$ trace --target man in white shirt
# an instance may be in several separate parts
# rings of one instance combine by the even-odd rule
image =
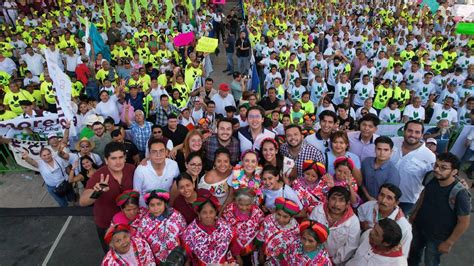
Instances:
[[[412,102],[412,104],[407,105],[404,110],[403,115],[402,122],[405,123],[409,121],[410,120],[418,120],[422,122],[425,120],[425,110],[423,106],[421,104],[422,101],[420,96],[414,96]]]
[[[354,89],[356,92],[354,99],[354,105],[357,107],[361,107],[364,103],[364,101],[368,98],[373,98],[375,93],[373,84],[370,82],[370,78],[368,74],[364,75],[363,74],[362,81],[360,81],[355,85]]]
[[[424,131],[424,126],[422,122],[414,120],[405,123],[403,141],[399,139],[394,139],[394,149],[391,160],[395,165],[399,172],[400,178],[400,189],[402,192],[399,205],[404,213],[409,214],[417,200],[423,188],[422,181],[426,173],[432,170],[436,159],[435,155],[421,142]]]
[[[336,265],[343,264],[351,258],[359,245],[360,231],[360,225],[358,217],[356,216],[351,207],[350,200],[350,193],[345,187],[335,186],[330,189],[328,193],[328,199],[326,203],[317,206],[312,212],[308,219],[317,221],[329,227],[331,232],[325,244],[332,262]]]
[[[312,134],[305,137],[305,141],[315,147],[323,153],[329,152],[330,148],[329,141],[334,125],[337,120],[337,115],[335,112],[328,110],[324,110],[318,116],[319,120],[320,128],[317,132]]]
[[[358,207],[358,215],[361,225],[361,229],[364,231],[374,227],[379,220],[387,218],[395,221],[400,226],[402,233],[401,245],[404,256],[407,257],[410,250],[411,241],[413,237],[411,224],[409,223],[404,214],[398,206],[399,200],[402,194],[401,190],[395,185],[390,183],[386,183],[381,186],[376,200],[366,202]]]
[[[26,50],[26,54],[22,55],[21,58],[27,65],[28,71],[29,69],[34,76],[39,76],[44,72],[44,68],[43,64],[45,63],[45,59],[39,54],[35,53],[31,47],[27,47]]]
[[[361,236],[361,242],[353,258],[344,265],[349,266],[374,265],[381,266],[403,266],[408,265],[407,259],[403,254],[400,245],[400,241],[402,238],[402,233],[398,224],[391,219],[386,218],[379,221],[374,228],[367,231]]]
[[[441,120],[448,120],[450,124],[450,125],[454,124],[458,122],[458,115],[457,111],[453,108],[452,107],[454,103],[454,99],[451,97],[446,97],[442,105],[438,103],[434,102],[433,103],[434,95],[431,95],[429,100],[428,105],[434,109],[432,117],[430,121],[430,124],[436,124]]]
[[[434,75],[430,72],[424,74],[424,80],[414,85],[414,89],[416,93],[416,95],[420,96],[422,101],[422,105],[426,105],[428,101],[430,94],[436,93],[435,92],[435,87],[433,83],[431,81],[433,76]]]
[[[78,55],[74,53],[73,49],[70,47],[69,46],[66,50],[66,54],[64,55],[63,56],[65,64],[66,68],[65,66],[66,73],[70,76],[72,76],[75,72],[76,67],[78,63],[77,64]]]
[[[226,114],[225,107],[228,106],[234,106],[235,108],[235,101],[233,97],[229,92],[230,92],[230,87],[227,83],[223,83],[219,85],[219,92],[213,96],[211,100],[215,102],[216,106],[215,112],[224,116],[225,118]]]
[[[174,199],[178,195],[176,186],[173,186],[174,179],[179,175],[179,168],[176,162],[167,158],[168,152],[166,145],[162,139],[153,139],[148,142],[149,154],[149,158],[146,162],[146,165],[139,165],[136,169],[134,174],[133,187],[136,190],[140,193],[140,198],[139,202],[141,207],[146,207],[145,201],[143,197],[146,192],[151,190],[162,189],[171,193],[171,199]]]

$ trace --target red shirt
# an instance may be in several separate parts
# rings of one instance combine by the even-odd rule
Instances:
[[[191,204],[187,203],[185,199],[182,195],[180,195],[174,200],[173,204],[173,208],[179,212],[183,215],[188,225],[197,218],[197,215],[194,209]]]
[[[125,164],[123,171],[122,169],[123,175],[120,185],[117,181],[112,175],[106,165],[98,169],[87,182],[86,189],[93,189],[94,185],[100,181],[101,174],[103,174],[104,178],[109,174],[109,191],[105,192],[97,199],[95,201],[93,210],[94,218],[96,225],[101,228],[108,228],[114,215],[121,210],[117,207],[115,201],[116,197],[126,190],[133,189],[133,178],[134,174],[135,166],[131,164]]]
[[[82,82],[84,86],[86,86],[88,82],[88,79],[91,74],[89,69],[86,64],[85,64],[81,63],[83,64],[78,64],[75,70],[76,75],[76,79]]]

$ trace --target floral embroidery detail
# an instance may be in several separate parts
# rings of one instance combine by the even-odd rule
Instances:
[[[199,227],[196,220],[189,225],[183,233],[182,238],[186,250],[188,254],[198,261],[198,265],[206,265],[212,263],[217,263],[234,262],[233,258],[229,250],[229,246],[234,237],[232,230],[229,224],[222,220],[218,220],[215,225],[217,229],[212,232],[212,234],[209,234]]]
[[[178,212],[170,208],[170,216],[161,221],[153,218],[149,215],[144,215],[140,221],[138,230],[149,244],[157,261],[165,261],[171,251],[180,244],[179,239],[179,235],[186,227],[186,222],[183,216]]]
[[[299,233],[300,233],[298,224],[294,218],[291,218],[290,223],[283,227],[278,224],[275,218],[275,214],[269,214],[265,219],[257,236],[257,240],[264,243],[264,250],[267,260],[270,264],[268,265],[279,265],[278,261],[282,259],[286,258],[290,255],[288,252],[288,248],[291,244],[299,239]]]
[[[255,249],[253,245],[254,240],[257,234],[261,224],[264,219],[264,214],[255,204],[252,208],[249,219],[241,220],[237,217],[235,211],[237,210],[237,206],[235,202],[226,207],[223,212],[222,216],[223,220],[227,221],[232,227],[232,229],[237,235],[235,241],[241,249],[240,255],[244,256],[247,255]]]

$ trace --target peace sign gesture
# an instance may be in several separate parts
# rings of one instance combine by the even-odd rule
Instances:
[[[94,185],[93,189],[96,191],[106,192],[110,190],[108,183],[109,181],[109,175],[107,175],[106,174],[105,179],[103,174],[101,174],[99,182]]]

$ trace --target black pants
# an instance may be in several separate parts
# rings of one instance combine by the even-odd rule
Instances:
[[[109,244],[108,246],[104,239],[106,232],[108,228],[104,228],[98,227],[96,224],[96,228],[100,243],[101,243],[101,246],[105,254],[106,253],[107,253],[109,249]]]

